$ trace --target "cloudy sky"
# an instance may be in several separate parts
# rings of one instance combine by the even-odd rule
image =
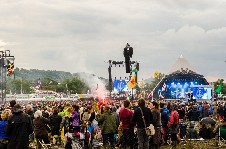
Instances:
[[[202,74],[208,78],[226,78],[226,0],[204,0],[200,1],[194,0],[144,0],[140,1],[136,0],[18,0],[0,0],[0,49],[11,49],[11,54],[15,56],[15,66],[20,68],[68,71],[73,73],[78,72],[86,72],[93,73],[99,76],[108,78],[108,72],[107,70],[108,64],[104,62],[110,60],[124,60],[123,53],[123,49],[128,42],[134,49],[133,60],[140,60],[140,68],[139,77],[145,79],[151,77],[156,70],[167,74],[174,63],[181,54],[188,60],[198,73]],[[113,67],[113,76],[128,76],[125,72],[125,68],[117,68]]]

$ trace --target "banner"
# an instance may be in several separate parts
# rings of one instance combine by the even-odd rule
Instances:
[[[128,88],[131,89],[135,87],[136,83],[136,76],[135,74],[127,84]]]

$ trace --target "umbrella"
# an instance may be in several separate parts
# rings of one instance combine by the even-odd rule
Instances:
[[[206,124],[216,124],[216,121],[210,117],[206,117],[201,119],[201,123]]]

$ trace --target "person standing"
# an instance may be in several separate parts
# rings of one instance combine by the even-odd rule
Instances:
[[[169,132],[171,136],[171,138],[173,149],[175,149],[177,144],[177,135],[179,132],[179,115],[177,111],[177,106],[175,103],[172,107],[171,113],[170,114],[170,118],[167,125],[169,129]]]
[[[51,128],[51,135],[53,136],[54,140],[54,144],[57,144],[59,140],[59,143],[61,143],[60,134],[60,126],[62,119],[58,114],[58,110],[56,109],[53,110],[53,115],[50,116]]]
[[[34,119],[35,118],[33,121],[34,127],[34,134],[36,139],[41,141],[43,140],[45,144],[49,144],[50,142],[48,135],[48,130],[47,132],[46,124],[50,124],[51,122],[47,119],[43,117],[42,116],[42,112],[39,110],[37,110],[34,115]],[[41,147],[41,145],[38,140],[38,149],[42,148]]]
[[[115,142],[114,135],[116,132],[117,127],[116,124],[116,118],[113,113],[110,112],[110,108],[109,106],[105,106],[104,109],[104,113],[100,115],[99,114],[97,119],[101,129],[103,141],[103,145],[105,149],[109,148],[108,147],[108,142],[109,140],[112,149],[114,149],[115,145]]]
[[[6,134],[10,135],[9,136],[8,149],[28,149],[29,135],[32,134],[33,130],[32,122],[30,116],[26,115],[28,114],[23,113],[23,109],[22,108],[19,104],[15,104],[13,108],[13,112],[12,114],[8,119],[6,129]]]
[[[153,116],[152,123],[154,127],[155,131],[155,133],[152,138],[152,149],[160,149],[160,146],[162,141],[161,138],[162,140],[161,131],[161,116],[159,108],[159,104],[158,103],[154,101],[153,103],[152,116]]]
[[[138,149],[148,149],[149,147],[149,138],[146,133],[145,128],[145,124],[146,124],[146,128],[147,127],[151,124],[152,118],[152,114],[150,108],[146,107],[145,104],[145,100],[143,99],[139,99],[138,102],[138,108],[135,109],[132,119],[132,123],[133,122],[137,124],[137,129],[138,145]],[[142,117],[142,112],[144,117],[143,118]],[[145,123],[144,125],[144,121],[145,122]],[[144,120],[142,119],[144,118]]]
[[[0,125],[0,149],[7,149],[7,144],[9,136],[5,133],[5,129],[7,124],[7,120],[8,118],[11,114],[11,110],[10,109],[6,109],[2,112],[1,116]]]
[[[121,145],[120,148],[125,148],[130,147],[130,149],[133,149],[134,135],[134,123],[133,125],[132,120],[133,112],[129,109],[130,105],[130,101],[129,100],[125,100],[123,103],[124,107],[123,109],[122,107],[119,113],[119,116],[121,124],[122,130],[122,134],[120,142]]]

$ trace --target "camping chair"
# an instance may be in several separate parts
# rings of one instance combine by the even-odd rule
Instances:
[[[45,144],[39,139],[37,139],[37,143],[39,143],[40,144],[42,149],[51,149],[51,144]]]
[[[218,140],[217,145],[221,147],[221,145],[222,147],[225,142],[226,144],[226,126],[220,126],[218,132]]]

